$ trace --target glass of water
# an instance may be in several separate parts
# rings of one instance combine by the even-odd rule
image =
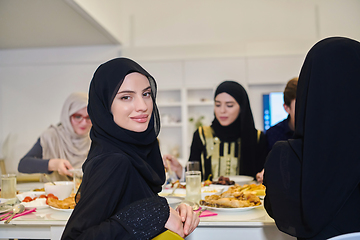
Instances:
[[[201,199],[201,172],[199,171],[188,171],[184,174],[186,174],[186,200],[191,202],[198,203]]]
[[[1,176],[1,198],[10,199],[16,198],[16,175],[14,174],[4,174],[2,175]]]

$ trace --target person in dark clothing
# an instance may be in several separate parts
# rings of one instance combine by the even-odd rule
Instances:
[[[254,177],[257,173],[263,169],[263,165],[268,152],[266,139],[263,132],[255,128],[255,126],[248,96],[246,90],[238,83],[234,81],[223,81],[217,88],[214,96],[215,104],[214,109],[215,117],[211,126],[203,126],[196,130],[193,136],[190,153],[189,161],[199,161],[203,179],[207,179],[210,174],[215,178],[222,176],[247,175]],[[177,162],[175,158],[165,155],[164,158],[169,159],[173,169],[177,169]]]
[[[270,151],[274,144],[278,141],[282,140],[286,140],[292,137],[294,133],[295,127],[295,112],[296,94],[298,79],[297,77],[288,81],[288,82],[284,90],[284,102],[283,106],[285,110],[288,114],[288,117],[282,121],[271,127],[266,131],[266,135],[268,143],[268,150]]]
[[[351,39],[340,37],[331,37],[320,41],[313,46],[307,55],[300,73],[296,98],[295,129],[294,138],[286,141],[280,141],[275,144],[268,156],[265,164],[264,183],[266,187],[265,208],[269,215],[274,219],[279,230],[296,237],[300,240],[320,240],[348,233],[360,231],[360,154],[359,150],[360,138],[360,129],[358,121],[360,114],[360,106],[358,102],[358,94],[360,87],[360,42]]]
[[[191,207],[185,204],[180,204],[176,210],[170,208],[165,198],[158,196],[165,181],[165,172],[157,139],[160,128],[160,119],[155,100],[157,87],[154,78],[136,62],[126,58],[116,58],[99,66],[94,75],[90,85],[88,111],[93,124],[90,134],[92,144],[86,161],[83,165],[83,180],[76,197],[78,203],[69,219],[61,239],[151,239],[168,229],[183,237],[191,233],[199,222],[199,218],[193,212]]]
[[[288,82],[284,90],[284,102],[283,106],[285,110],[288,114],[288,117],[282,121],[271,127],[266,131],[266,135],[268,143],[268,151],[270,151],[273,146],[277,141],[286,140],[292,138],[294,133],[295,127],[295,112],[296,94],[298,79],[297,77],[288,81]],[[256,176],[257,181],[261,183],[263,182],[263,176],[264,170],[260,171]]]

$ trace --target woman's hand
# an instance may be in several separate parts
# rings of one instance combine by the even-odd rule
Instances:
[[[163,156],[163,163],[166,169],[168,169],[168,164],[170,164],[170,166],[171,170],[175,172],[178,178],[181,178],[182,176],[183,168],[177,159],[171,155],[167,154],[166,154],[164,155]]]
[[[51,171],[56,171],[61,175],[67,175],[72,176],[72,172],[71,174],[68,170],[73,168],[69,161],[65,159],[50,159],[48,165],[48,170]]]
[[[183,238],[185,237],[184,232],[182,220],[178,212],[174,210],[174,209],[170,207],[170,215],[168,220],[165,225],[165,228],[170,230],[176,233],[182,237]]]
[[[183,229],[185,236],[187,236],[195,230],[195,229],[198,225],[200,220],[198,214],[193,211],[192,207],[186,204],[180,204],[177,208],[176,210],[179,214],[181,218],[181,221],[184,223],[183,228]]]
[[[256,179],[259,183],[263,183],[263,182],[264,168],[262,171],[256,174]]]

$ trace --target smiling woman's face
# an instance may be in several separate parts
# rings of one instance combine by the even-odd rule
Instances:
[[[136,72],[127,74],[115,97],[111,106],[111,111],[113,115],[114,122],[119,126],[125,129],[136,132],[142,132],[146,130],[150,121],[153,108],[153,102],[151,96],[151,90],[149,82],[146,76]]]
[[[215,99],[215,105],[214,109],[215,115],[217,119],[222,126],[227,126],[234,122],[237,118],[240,112],[240,106],[237,102],[232,96],[227,93],[223,92],[223,93],[218,94]]]

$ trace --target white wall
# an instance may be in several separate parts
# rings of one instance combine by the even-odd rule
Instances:
[[[11,149],[1,153],[7,157],[7,167],[10,172],[16,172],[18,160],[29,150],[43,130],[59,121],[60,109],[65,98],[73,91],[86,91],[93,73],[99,64],[114,57],[124,55],[140,62],[158,79],[160,86],[216,84],[226,79],[231,79],[241,82],[248,91],[256,125],[262,130],[262,112],[261,95],[266,92],[275,91],[282,91],[287,81],[298,74],[305,55],[312,45],[324,37],[337,35],[350,37],[360,41],[360,0],[311,0],[307,1],[299,0],[250,1],[242,0],[176,0],[172,1],[164,0],[120,0],[121,9],[110,17],[104,18],[104,10],[99,10],[101,0],[82,1],[76,0],[79,5],[96,20],[121,40],[122,46],[111,46],[4,50],[0,51],[0,146],[4,144],[5,137],[10,136]],[[112,22],[119,23],[118,28]]]
[[[6,166],[9,172],[16,172],[18,161],[32,146],[41,133],[51,124],[57,124],[60,117],[60,111],[64,100],[71,92],[78,91],[87,92],[90,81],[94,72],[98,65],[110,59],[121,55],[118,47],[103,47],[70,48],[48,49],[15,50],[0,51],[0,89],[1,93],[0,104],[0,135],[1,145],[8,136],[9,147],[1,152],[6,158]],[[262,130],[262,94],[271,91],[282,91],[287,81],[291,78],[298,75],[304,56],[298,55],[296,56],[236,57],[230,58],[162,60],[150,61],[139,61],[157,80],[159,89],[171,87],[199,87],[203,86],[215,88],[219,83],[225,80],[234,80],[239,82],[247,89],[254,115],[256,127]],[[209,123],[212,119],[212,112],[198,114],[203,115],[209,115]],[[187,146],[191,140],[191,134],[188,134],[186,142]]]
[[[33,49],[0,51],[0,117],[0,146],[2,146],[6,138],[9,137],[9,149],[0,149],[1,154],[6,158],[6,167],[9,172],[16,172],[19,159],[29,150],[36,141],[40,134],[51,124],[57,124],[60,119],[60,112],[64,101],[69,94],[77,91],[88,92],[88,87],[93,74],[99,64],[110,59],[120,55],[119,47],[107,46],[100,47],[61,48],[47,49]]]

